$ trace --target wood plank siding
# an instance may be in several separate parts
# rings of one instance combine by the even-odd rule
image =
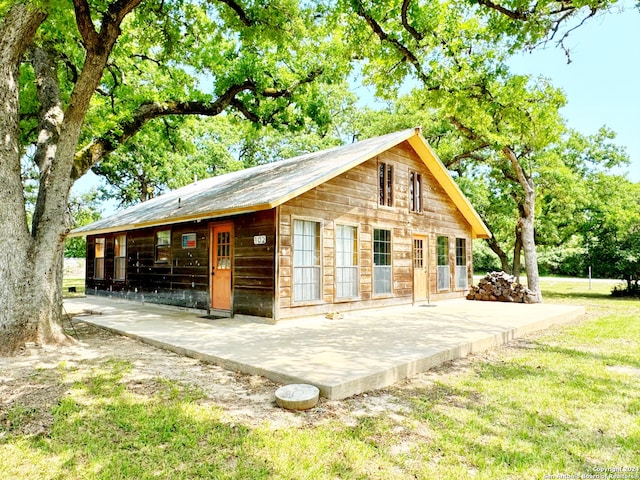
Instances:
[[[456,238],[463,239],[466,248],[467,282],[471,282],[471,256],[472,234],[471,227],[409,144],[405,142],[290,200],[278,207],[278,242],[279,246],[276,315],[278,319],[387,305],[407,304],[413,302],[413,234],[426,235],[428,252],[428,281],[431,300],[459,297],[466,293],[466,289],[456,288]],[[294,267],[294,225],[295,219],[320,223],[321,279],[320,298],[306,301],[296,301],[294,297],[295,280]],[[336,225],[357,226],[358,294],[355,298],[339,299],[336,292]],[[374,233],[376,229],[391,231],[391,293],[374,295]],[[437,289],[437,236],[447,237],[449,258],[450,279],[447,289]],[[379,188],[380,163],[393,167],[392,206],[380,205]],[[410,212],[410,172],[421,175],[420,212]]]
[[[273,304],[275,288],[275,209],[270,210],[239,216],[234,221],[234,264],[233,287],[233,315],[246,315],[273,318]],[[254,239],[262,236],[266,236],[266,243],[257,245]]]
[[[209,236],[207,224],[202,222],[188,223],[91,236],[87,238],[86,288],[88,294],[105,294],[121,298],[193,308],[206,309],[208,302]],[[119,235],[126,235],[126,274],[123,280],[116,279],[114,253],[115,238]],[[106,243],[104,278],[96,278],[95,263],[95,243],[98,238],[104,238]],[[156,231],[170,231],[171,244],[167,247],[168,259],[159,261],[156,257]],[[183,248],[182,235],[195,234],[195,247]]]
[[[86,285],[88,294],[100,294],[126,299],[201,309],[209,309],[210,267],[210,225],[220,222],[193,222],[91,236],[87,240]],[[275,209],[243,215],[233,218],[233,233],[232,313],[272,318],[275,278]],[[116,280],[115,275],[115,238],[119,235],[126,235],[126,274],[124,280]],[[171,240],[167,261],[157,261],[156,232],[170,230]],[[104,278],[96,278],[95,246],[97,238],[105,238]],[[191,245],[183,247],[183,235],[195,235],[195,248]],[[255,245],[254,236],[266,236],[266,244]]]

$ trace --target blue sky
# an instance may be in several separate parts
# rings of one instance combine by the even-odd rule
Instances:
[[[561,49],[552,47],[529,54],[524,54],[514,60],[511,65],[515,72],[542,75],[551,79],[554,85],[563,89],[568,101],[562,112],[570,127],[584,134],[594,134],[600,126],[605,125],[617,133],[616,143],[626,147],[632,163],[625,170],[630,180],[640,183],[640,14],[631,1],[624,1],[625,11],[621,13],[609,13],[592,19],[569,35],[567,43],[571,50],[571,61],[569,65]]]

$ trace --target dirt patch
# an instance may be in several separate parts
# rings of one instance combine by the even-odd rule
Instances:
[[[27,435],[45,433],[53,422],[52,409],[71,388],[76,380],[111,361],[118,360],[129,362],[133,367],[125,373],[123,380],[129,389],[138,394],[150,396],[163,388],[162,380],[170,380],[199,389],[204,395],[201,403],[220,409],[225,420],[252,426],[269,425],[273,428],[311,426],[336,420],[346,425],[355,425],[362,416],[380,416],[383,412],[395,423],[401,423],[406,409],[404,405],[411,390],[423,388],[436,382],[444,375],[457,375],[473,367],[474,360],[488,360],[490,353],[458,360],[403,381],[393,387],[359,395],[343,400],[329,400],[321,398],[317,406],[306,412],[290,412],[276,406],[274,394],[279,385],[265,378],[229,371],[218,366],[159,349],[79,321],[73,321],[79,339],[77,345],[55,348],[41,348],[33,345],[16,358],[0,357],[0,433],[10,431]]]

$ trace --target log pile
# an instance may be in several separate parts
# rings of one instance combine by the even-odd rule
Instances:
[[[466,298],[469,300],[492,301],[523,303],[535,303],[535,298],[532,294],[531,290],[516,282],[514,277],[504,272],[491,272],[478,282],[478,286],[472,286],[469,293]]]

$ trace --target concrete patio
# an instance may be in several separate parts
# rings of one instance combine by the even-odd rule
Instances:
[[[307,383],[317,386],[323,396],[332,399],[341,399],[366,391],[387,386],[416,373],[424,371],[444,362],[504,344],[513,339],[556,324],[574,320],[585,314],[584,307],[543,304],[532,305],[454,300],[428,305],[407,306],[348,313],[341,319],[313,318],[291,320],[272,325],[232,319],[203,319],[201,313],[93,296],[65,300],[65,308],[71,314],[83,314],[76,319],[143,341],[149,344],[245,373],[261,375],[282,384]]]

